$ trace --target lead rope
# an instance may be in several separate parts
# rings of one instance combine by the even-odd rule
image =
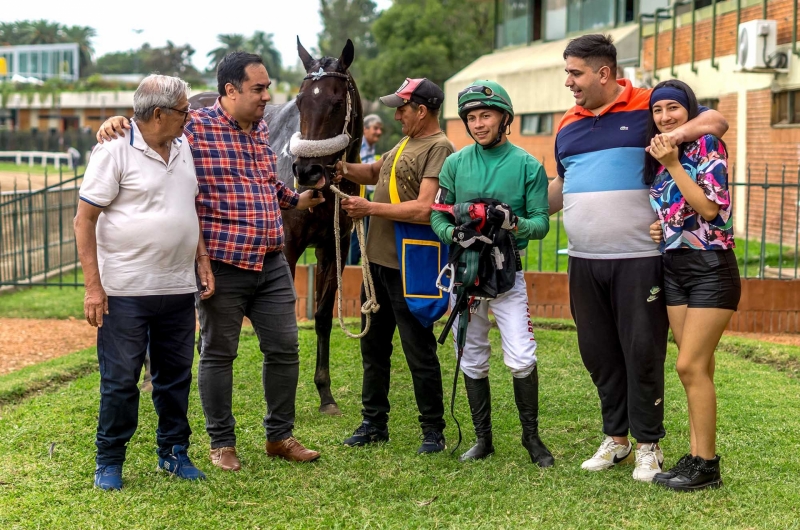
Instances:
[[[362,257],[362,274],[366,300],[361,308],[361,313],[365,315],[365,327],[359,334],[354,334],[348,330],[344,322],[342,309],[343,289],[339,215],[340,209],[340,200],[350,198],[350,196],[340,191],[333,183],[329,188],[335,193],[334,228],[336,244],[337,290],[337,299],[338,317],[341,329],[348,337],[358,339],[364,337],[370,328],[371,314],[377,312],[380,308],[375,293],[373,279],[369,267],[365,243],[366,241],[363,218],[353,220]]]

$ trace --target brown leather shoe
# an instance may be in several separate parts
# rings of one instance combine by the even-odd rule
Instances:
[[[210,459],[212,464],[226,471],[237,471],[241,469],[241,464],[237,456],[235,447],[222,447],[217,449],[212,448],[210,451]]]
[[[289,461],[298,462],[311,462],[321,457],[319,452],[307,449],[297,440],[293,436],[278,442],[271,442],[267,441],[266,446],[266,452],[269,457],[279,457]]]

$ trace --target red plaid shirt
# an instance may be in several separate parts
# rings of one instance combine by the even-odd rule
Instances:
[[[191,111],[191,118],[185,127],[185,133],[193,153],[199,189],[196,201],[197,210],[210,259],[228,263],[243,269],[261,271],[265,253],[282,250],[284,235],[280,209],[294,208],[300,196],[277,179],[277,158],[269,145],[267,124],[263,120],[253,124],[251,133],[245,133],[234,118],[225,111],[217,100],[215,106]]]

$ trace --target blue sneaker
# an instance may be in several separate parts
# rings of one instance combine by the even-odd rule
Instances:
[[[205,479],[206,475],[193,464],[188,456],[186,447],[177,445],[172,447],[172,453],[166,457],[159,456],[158,468],[182,479],[191,480],[198,480]]]
[[[428,431],[422,435],[422,443],[417,452],[419,454],[428,454],[440,452],[444,450],[446,446],[445,443],[445,439],[443,433],[439,431]]]
[[[95,472],[94,486],[103,490],[120,490],[122,487],[122,478],[121,474],[122,470],[122,465],[99,465],[98,463]]]

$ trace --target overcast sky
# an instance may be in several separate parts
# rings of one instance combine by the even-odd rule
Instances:
[[[217,34],[238,33],[248,36],[258,30],[274,34],[273,40],[282,55],[284,65],[293,65],[297,58],[296,39],[298,35],[306,48],[315,47],[321,26],[319,14],[319,0],[262,0],[258,2],[218,2],[195,0],[176,2],[161,0],[136,0],[132,2],[72,0],[4,0],[0,9],[0,21],[7,22],[42,18],[67,25],[83,25],[92,27],[98,32],[93,44],[97,56],[116,51],[123,51],[140,47],[146,41],[153,46],[163,46],[168,39],[177,45],[190,44],[196,51],[193,57],[194,65],[202,70],[209,65],[206,53],[218,46],[216,39]],[[206,10],[203,15],[191,15],[203,4],[219,6]],[[391,6],[391,0],[376,0],[379,10]],[[230,13],[226,13],[226,6],[230,6]]]

